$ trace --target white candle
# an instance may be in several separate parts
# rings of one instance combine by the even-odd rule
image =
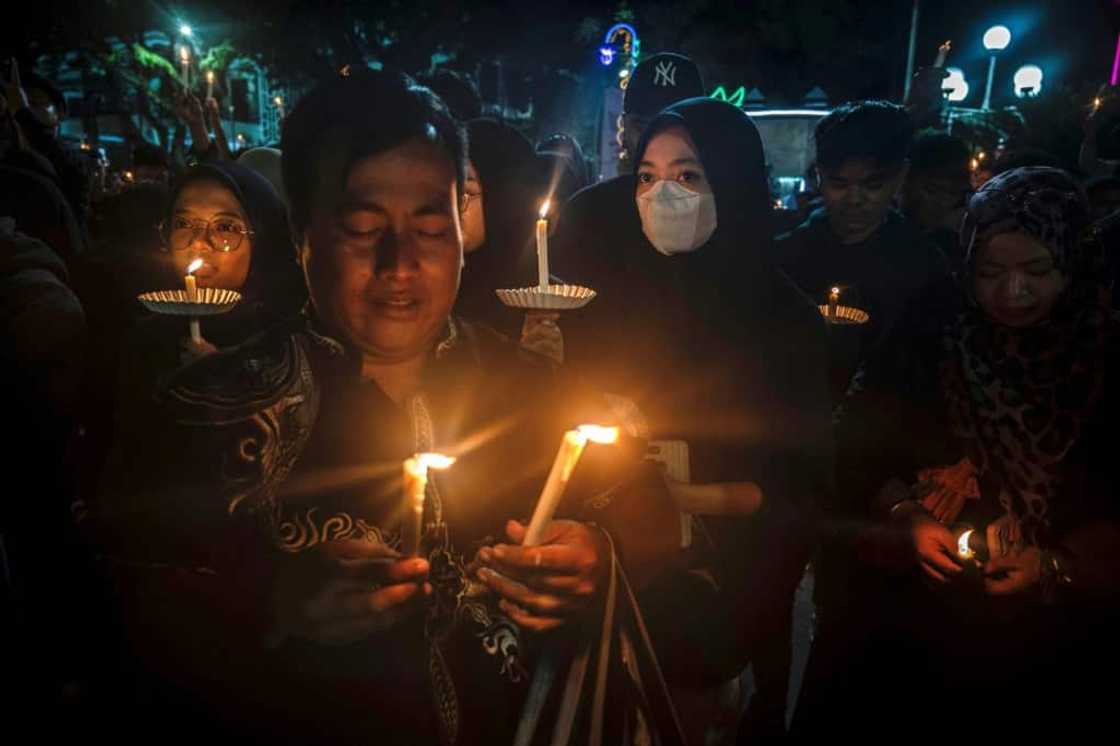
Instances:
[[[187,301],[193,303],[198,302],[198,296],[196,279],[194,274],[203,264],[203,260],[195,258],[187,267],[187,273],[184,279]],[[197,344],[201,342],[200,324],[198,318],[191,318],[189,322],[190,335],[193,342]]]
[[[189,69],[190,55],[188,48],[184,46],[180,48],[181,66],[181,75],[184,88],[188,90],[190,89]]]
[[[207,78],[207,98],[213,98],[213,94],[214,74],[212,70],[207,72],[206,76]]]
[[[589,425],[581,425],[577,429],[567,431],[564,435],[560,448],[537,503],[524,538],[523,546],[535,546],[540,543],[546,527],[557,510],[565,490],[585,447],[589,441],[604,444],[611,444],[617,441],[619,434],[618,428]]]
[[[951,49],[951,40],[947,40],[939,46],[937,55],[933,66],[936,68],[942,68],[944,65],[948,54]]]
[[[401,540],[401,555],[406,556],[416,556],[419,550],[422,533],[422,522],[429,468],[446,469],[456,462],[454,458],[435,453],[419,453],[403,462],[405,513],[402,521]]]
[[[832,287],[828,297],[828,318],[835,318],[837,314],[837,309],[840,298],[840,287]]]
[[[548,228],[547,216],[550,205],[550,200],[546,200],[542,205],[539,214],[539,218],[536,224],[536,238],[538,261],[538,282],[540,290],[545,291],[549,288]]]
[[[283,98],[280,96],[276,96],[274,100],[277,108],[278,114],[278,119],[283,120],[285,115]]]

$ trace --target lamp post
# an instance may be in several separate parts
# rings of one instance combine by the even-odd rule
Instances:
[[[1011,40],[1010,30],[1006,26],[998,25],[988,29],[983,36],[984,47],[990,52],[990,58],[986,89],[982,108],[989,111],[995,72],[997,53],[1007,48]]]

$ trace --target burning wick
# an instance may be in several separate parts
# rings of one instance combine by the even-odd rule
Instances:
[[[522,546],[535,546],[540,543],[546,526],[550,522],[558,507],[569,480],[588,442],[592,442],[607,445],[616,443],[619,437],[619,429],[615,427],[604,427],[596,425],[582,425],[566,432],[531,519]]]
[[[539,218],[536,224],[536,237],[538,261],[538,284],[541,291],[547,291],[549,284],[548,230],[547,216],[550,206],[550,200],[546,199],[542,204],[539,213]]]
[[[194,274],[203,264],[202,259],[196,258],[187,266],[187,273],[184,279],[186,291],[186,298],[189,303],[198,303],[198,294],[196,280]],[[201,337],[199,321],[197,318],[191,318],[189,324],[191,339],[196,344],[201,343]]]
[[[831,289],[828,297],[827,314],[829,318],[836,318],[837,314],[837,308],[839,303],[841,291],[839,287],[834,286]]]
[[[971,560],[975,558],[975,552],[969,545],[969,541],[975,529],[968,529],[962,533],[958,539],[958,556],[963,560]]]
[[[948,54],[952,47],[951,40],[947,40],[938,47],[938,52],[933,65],[936,68],[942,68],[946,60]]]
[[[422,523],[429,469],[447,469],[456,462],[455,458],[436,453],[418,453],[403,462],[404,488],[406,511],[402,527],[401,538],[402,542],[401,553],[405,556],[414,556],[418,554],[422,532]]]

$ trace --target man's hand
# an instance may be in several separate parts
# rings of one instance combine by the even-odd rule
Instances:
[[[609,545],[598,530],[576,521],[556,520],[547,525],[541,546],[525,547],[519,545],[524,538],[526,526],[511,520],[507,525],[507,533],[514,544],[502,544],[480,550],[477,558],[481,566],[477,571],[478,578],[501,597],[500,606],[520,627],[540,632],[556,629],[587,608],[599,595],[609,562]]]
[[[1002,557],[994,556],[983,568],[984,587],[987,593],[993,596],[1013,596],[1032,592],[1038,588],[1041,578],[1041,551],[1036,547],[1021,547]]]
[[[339,540],[324,544],[288,559],[277,575],[275,583],[276,641],[292,636],[332,645],[347,644],[391,628],[421,610],[421,602],[433,592],[427,580],[429,568],[427,560],[415,557],[403,558],[389,547],[356,540]]]

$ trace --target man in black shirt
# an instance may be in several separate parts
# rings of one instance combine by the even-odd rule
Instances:
[[[853,333],[833,326],[830,375],[834,397],[841,397],[857,367],[889,330],[900,324],[915,307],[935,303],[950,274],[944,255],[922,232],[891,207],[906,177],[913,130],[909,116],[901,106],[882,101],[868,101],[841,105],[819,123],[815,131],[817,174],[824,206],[814,211],[801,226],[775,239],[776,261],[811,298],[823,305],[833,287],[840,289],[840,304],[858,307],[870,313],[870,321]]]

